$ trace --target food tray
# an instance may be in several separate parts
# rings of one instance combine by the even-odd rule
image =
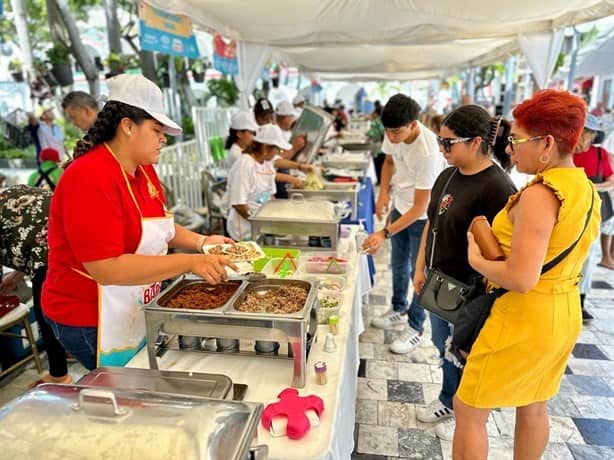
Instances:
[[[347,272],[348,261],[345,259],[341,259],[334,257],[318,256],[314,256],[304,261],[303,270],[305,273],[318,274],[333,274],[337,275],[342,274],[346,274]]]
[[[343,294],[339,292],[322,290],[318,292],[319,308],[317,314],[318,324],[326,324],[330,316],[334,315],[338,315],[344,300]],[[337,302],[337,305],[334,307],[326,307],[327,301]]]
[[[202,249],[204,254],[215,254],[214,249],[219,249],[220,253],[216,255],[223,255],[229,257],[232,262],[248,262],[260,259],[266,256],[258,244],[252,241],[247,242],[240,242],[233,244],[205,245]],[[233,251],[244,249],[249,253],[245,255],[235,255]]]
[[[268,277],[286,279],[291,278],[295,278],[300,269],[300,262],[296,259],[271,258],[260,272],[264,274]],[[294,265],[291,263],[294,262]]]
[[[255,316],[280,317],[303,318],[306,308],[310,309],[315,300],[314,283],[304,280],[272,279],[250,282],[245,286],[241,292],[233,301],[231,305],[225,312],[226,315],[238,315],[250,317]],[[237,309],[251,293],[261,296],[272,290],[281,290],[286,289],[289,287],[299,287],[307,290],[306,300],[301,309],[291,313],[272,313],[264,311],[255,311],[251,312]]]
[[[203,280],[183,279],[176,284],[166,293],[159,298],[154,304],[154,308],[160,308],[169,311],[179,312],[182,311],[214,313],[218,312],[222,313],[224,309],[238,293],[243,282],[239,280],[232,280],[216,285],[212,285]],[[197,285],[201,285],[206,288],[210,288],[214,291],[219,288],[230,285],[236,286],[231,296],[214,308],[205,309],[199,308],[187,308],[171,307],[167,305],[171,300],[180,295],[183,290]]]

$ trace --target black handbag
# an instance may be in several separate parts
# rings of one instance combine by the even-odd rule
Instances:
[[[437,236],[439,219],[439,212],[437,212],[431,229],[432,235],[432,241],[429,265],[429,271],[427,279],[417,300],[418,305],[447,321],[454,324],[460,308],[465,303],[485,292],[485,286],[480,278],[476,279],[473,284],[468,284],[460,281],[444,273],[440,269],[433,268],[433,262]],[[452,179],[458,170],[456,168],[447,180],[441,192],[438,202],[442,200]]]
[[[459,310],[455,321],[451,344],[448,351],[464,366],[466,360],[463,352],[468,355],[472,347],[490,314],[493,305],[496,300],[509,291],[504,288],[498,288],[480,295],[463,305]],[[593,211],[594,199],[591,186],[591,204],[588,211],[583,229],[578,238],[566,249],[556,257],[542,267],[541,276],[552,269],[568,256],[578,243],[582,237],[588,225]]]

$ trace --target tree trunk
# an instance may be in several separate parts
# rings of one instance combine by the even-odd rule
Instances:
[[[94,98],[98,97],[100,91],[99,82],[99,74],[93,58],[90,56],[82,42],[76,23],[68,5],[67,0],[51,0],[47,3],[53,4],[57,11],[65,27],[71,42],[71,47],[76,59],[84,73],[88,82],[90,89],[90,93]]]
[[[24,63],[24,69],[27,81],[30,81],[34,78],[32,50],[28,30],[25,4],[25,0],[11,0],[11,4],[14,15],[18,38],[19,45],[22,52]]]
[[[103,0],[106,20],[108,40],[109,50],[111,53],[122,54],[121,37],[120,27],[117,16],[117,9],[116,0]]]

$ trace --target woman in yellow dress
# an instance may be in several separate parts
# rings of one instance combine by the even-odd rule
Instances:
[[[573,167],[573,150],[582,132],[586,113],[586,104],[579,98],[565,91],[543,90],[516,107],[507,151],[518,171],[537,175],[531,183],[511,198],[504,209],[494,218],[493,229],[506,255],[506,261],[487,261],[470,234],[468,256],[470,265],[494,284],[510,290],[495,302],[492,311],[470,353],[454,402],[456,421],[453,449],[453,459],[488,459],[487,419],[492,408],[516,407],[514,459],[528,460],[541,458],[548,441],[549,425],[546,404],[558,391],[567,362],[581,329],[582,321],[578,287],[581,269],[591,244],[599,234],[600,202],[593,186],[582,169]],[[568,256],[550,271],[540,276],[542,266],[567,249],[580,236],[578,243]],[[593,206],[588,224],[583,232],[592,200]]]

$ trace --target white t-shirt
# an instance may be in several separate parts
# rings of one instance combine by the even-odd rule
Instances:
[[[228,151],[227,159],[228,165],[228,169],[230,169],[234,164],[241,156],[243,152],[241,148],[237,143],[233,143],[231,147]]]
[[[244,204],[248,206],[250,215],[256,212],[259,207],[273,197],[276,192],[275,173],[271,168],[269,162],[258,163],[250,154],[243,154],[235,163],[228,173],[227,199],[229,210],[227,225],[227,231],[232,238],[239,241],[251,239],[251,225],[249,221],[240,216],[232,205]]]
[[[381,150],[386,154],[392,155],[394,163],[394,170],[391,182],[392,188],[391,194],[392,205],[399,213],[403,214],[413,207],[414,193],[415,189],[424,190],[431,190],[436,179],[446,166],[447,162],[439,150],[435,134],[419,122],[420,134],[411,144],[404,143],[392,144],[385,135]],[[426,211],[419,219],[427,219]]]

